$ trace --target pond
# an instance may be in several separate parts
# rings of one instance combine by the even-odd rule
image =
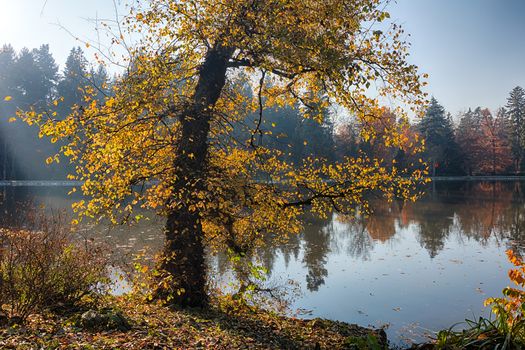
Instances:
[[[345,218],[334,215],[326,220],[310,219],[301,235],[292,237],[285,243],[273,244],[260,251],[260,261],[269,271],[269,285],[284,286],[292,279],[300,292],[292,301],[292,310],[300,310],[300,317],[323,317],[362,325],[385,326],[390,339],[396,343],[401,343],[408,339],[421,340],[425,333],[449,327],[454,323],[489,315],[482,303],[488,296],[500,296],[502,288],[509,284],[507,270],[511,267],[505,256],[505,249],[512,248],[520,254],[525,253],[525,182],[473,182],[434,182],[428,189],[426,196],[416,203],[372,201],[373,214],[366,218]],[[147,247],[149,253],[162,247],[162,220],[153,218],[133,227],[125,226],[112,228],[100,225],[91,229],[108,241],[117,255],[135,253]],[[18,202],[31,200],[34,204],[56,209],[68,209],[75,199],[67,196],[67,189],[56,187],[12,187],[3,189],[4,199],[1,208],[4,222],[23,219],[23,215],[14,210]],[[228,265],[223,257],[215,257],[211,259],[212,270],[219,274],[221,283],[228,278]]]

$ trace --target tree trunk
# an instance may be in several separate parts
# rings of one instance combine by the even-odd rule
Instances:
[[[173,183],[173,196],[168,204],[168,215],[165,230],[166,239],[163,258],[160,266],[164,280],[157,291],[157,296],[168,298],[173,302],[182,306],[203,306],[207,305],[205,252],[203,242],[203,233],[200,213],[195,204],[202,200],[195,194],[205,186],[206,166],[208,151],[208,137],[210,129],[210,120],[212,116],[209,110],[217,101],[225,84],[226,79],[227,63],[232,54],[231,49],[218,45],[209,50],[199,72],[199,76],[191,104],[179,114],[181,125],[181,138],[177,147],[175,161],[175,177]]]

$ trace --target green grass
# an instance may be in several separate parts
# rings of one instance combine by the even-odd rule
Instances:
[[[525,325],[525,321],[518,321],[514,323],[513,327],[508,327],[505,322],[502,323],[500,319],[492,320],[480,317],[477,321],[471,320],[465,320],[466,328],[458,331],[453,330],[460,324],[457,324],[446,330],[442,330],[437,334],[434,349],[452,350],[461,349],[487,349],[504,350],[525,349],[525,344],[523,336],[523,332]]]

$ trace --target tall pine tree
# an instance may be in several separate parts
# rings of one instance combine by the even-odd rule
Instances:
[[[62,117],[68,115],[73,107],[76,105],[80,105],[83,101],[84,93],[83,94],[84,87],[90,83],[89,76],[88,63],[81,48],[77,47],[72,49],[66,61],[61,80],[58,85],[58,96],[63,99],[62,103],[60,104],[59,113]]]
[[[445,110],[438,102],[435,98],[432,98],[428,109],[425,115],[421,120],[418,126],[418,130],[426,140],[426,157],[430,165],[432,176],[445,175],[453,175],[461,173],[460,160],[460,153],[459,148],[455,140],[454,133],[450,116],[446,114]]]
[[[511,91],[507,101],[506,109],[509,120],[512,127],[511,140],[512,153],[515,166],[515,170],[518,174],[522,171],[523,167],[525,152],[525,90],[518,86]]]
[[[49,50],[49,45],[45,44],[32,51],[34,58],[35,64],[39,71],[38,77],[36,82],[39,86],[40,94],[46,98],[44,99],[48,102],[55,97],[56,89],[58,82],[58,66]]]

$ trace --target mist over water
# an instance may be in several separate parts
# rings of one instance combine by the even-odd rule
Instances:
[[[292,301],[292,312],[301,307],[301,317],[323,317],[365,325],[388,326],[387,332],[391,341],[400,342],[407,338],[421,340],[425,333],[445,328],[457,322],[490,314],[483,307],[483,300],[490,296],[499,296],[502,288],[508,285],[507,271],[510,267],[505,256],[505,249],[512,248],[520,255],[525,254],[525,182],[438,182],[429,188],[426,196],[416,203],[372,201],[373,214],[368,217],[348,218],[335,215],[326,220],[308,218],[303,234],[291,237],[285,242],[271,242],[257,253],[257,260],[269,270],[268,286],[286,286],[291,279],[298,285],[300,292]],[[113,254],[122,261],[143,249],[150,255],[162,247],[163,219],[150,215],[148,219],[134,226],[85,225],[86,233],[108,242]],[[6,226],[24,222],[24,207],[19,204],[31,202],[33,207],[45,207],[48,212],[60,210],[70,211],[70,204],[81,197],[67,196],[68,187],[13,187],[3,189],[1,225]],[[211,273],[215,274],[216,283],[227,285],[232,275],[227,258],[220,256],[210,257]]]

